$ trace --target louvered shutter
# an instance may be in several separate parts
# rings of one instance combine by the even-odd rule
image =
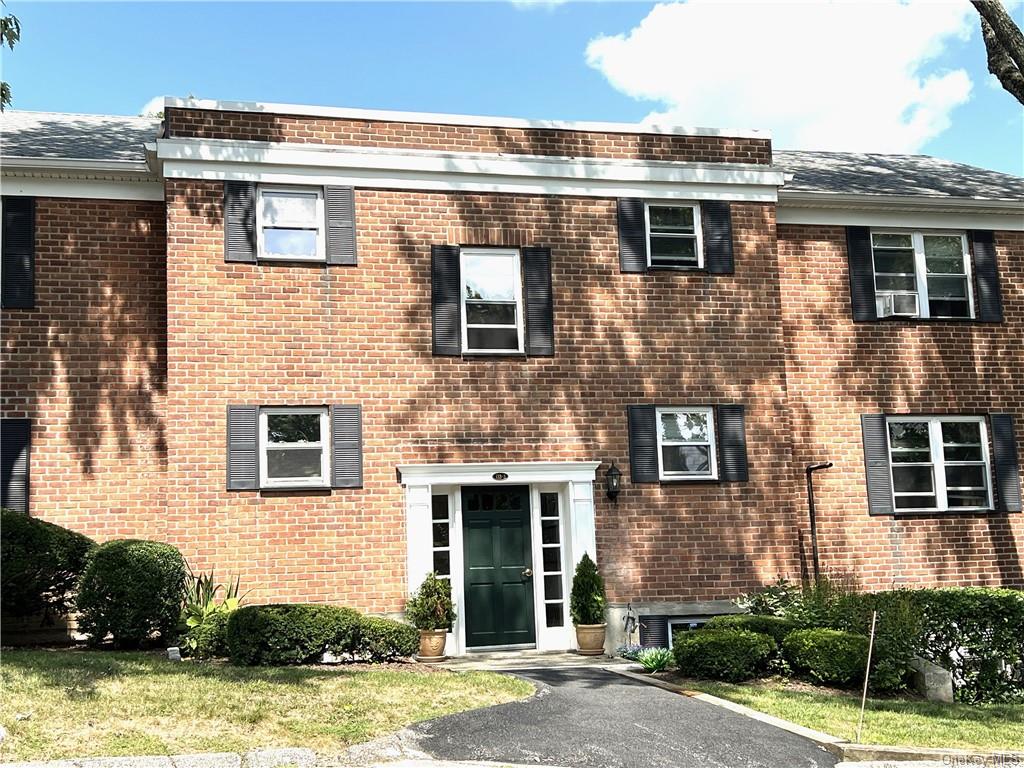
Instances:
[[[706,201],[701,204],[701,211],[705,265],[708,272],[714,274],[732,274],[734,270],[733,237],[731,221],[731,203],[719,201]]]
[[[643,200],[637,199],[619,199],[617,206],[617,216],[619,244],[620,268],[622,272],[639,273],[646,272],[648,267],[646,226],[645,217],[645,208]]]
[[[852,312],[854,321],[877,321],[877,312],[870,229],[866,227],[851,227],[846,227]]]
[[[330,407],[331,427],[331,485],[335,488],[361,488],[363,481],[362,464],[362,430],[361,407],[356,405],[334,405]]]
[[[27,514],[29,510],[29,487],[31,420],[24,418],[0,418],[0,490],[2,494],[0,506]]]
[[[326,239],[326,260],[329,265],[357,265],[357,257],[355,221],[355,196],[353,187],[327,186],[324,190],[324,194],[327,224]]]
[[[258,455],[258,407],[251,405],[237,405],[227,407],[227,490],[256,490],[259,486]]]
[[[993,458],[997,507],[1000,511],[1011,512],[1022,512],[1022,496],[1020,478],[1020,466],[1012,415],[1004,413],[994,413],[989,416],[992,430]]]
[[[539,247],[524,247],[522,251],[524,274],[526,314],[526,351],[528,355],[539,356],[554,356],[554,327],[551,270],[551,252],[549,248]]]
[[[256,227],[256,184],[252,182],[227,181],[224,185],[225,195],[224,209],[225,227],[224,245],[226,262],[240,262],[255,263],[257,250]]]
[[[649,615],[638,617],[640,645],[645,648],[670,648],[668,633],[668,617],[661,615]]]
[[[35,305],[34,274],[35,240],[35,199],[31,197],[20,197],[4,196],[2,200],[2,247],[0,253],[2,259],[0,281],[0,306],[5,309],[32,309]]]
[[[990,322],[1003,322],[1003,310],[1000,283],[998,274],[993,231],[987,230],[975,230],[968,233],[972,246],[974,279],[976,291],[976,316],[978,320]]]
[[[724,482],[746,482],[748,478],[748,465],[745,432],[745,424],[744,405],[730,404],[716,406],[719,449],[719,479]]]
[[[460,251],[458,246],[446,245],[433,245],[432,250],[432,266],[431,277],[433,353],[437,355],[461,355],[461,326]]]
[[[657,452],[656,411],[654,405],[633,405],[627,407],[628,417],[629,449],[631,478],[634,483],[659,482],[659,465]]]
[[[866,414],[861,416],[862,432],[869,511],[873,515],[894,514],[894,509],[889,455],[888,430],[884,414]]]

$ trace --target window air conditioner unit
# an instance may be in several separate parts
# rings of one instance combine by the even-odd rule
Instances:
[[[877,317],[915,317],[919,316],[918,298],[917,294],[886,294],[877,297]]]

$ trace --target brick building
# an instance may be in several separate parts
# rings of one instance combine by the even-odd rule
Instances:
[[[851,573],[864,586],[967,584],[1024,586],[1019,457],[1024,441],[1024,179],[925,157],[774,151],[760,132],[544,122],[263,104],[168,99],[163,120],[20,112],[3,115],[2,503],[98,538],[147,537],[179,546],[193,568],[240,575],[251,601],[329,601],[394,614],[430,569],[451,577],[460,615],[449,648],[573,646],[567,595],[572,568],[585,551],[596,559],[608,583],[610,646],[621,641],[625,606],[641,616],[646,642],[662,642],[672,626],[730,610],[729,599],[782,575],[797,579],[811,568],[805,466],[834,462],[815,476],[821,567]],[[612,464],[623,473],[618,494],[607,490]]]

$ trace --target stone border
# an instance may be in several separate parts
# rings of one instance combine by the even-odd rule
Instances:
[[[845,761],[855,762],[872,761],[926,761],[961,764],[980,763],[986,765],[1024,763],[1024,752],[989,752],[955,749],[855,744],[835,736],[811,729],[800,725],[709,694],[688,690],[680,686],[642,674],[615,667],[606,667],[606,670],[627,678],[682,695],[743,715],[810,740]]]
[[[293,768],[312,768],[316,763],[316,755],[312,750],[303,748],[252,749],[244,753],[202,753],[168,756],[108,757],[80,758],[64,760],[3,763],[3,768],[282,768],[286,766]]]

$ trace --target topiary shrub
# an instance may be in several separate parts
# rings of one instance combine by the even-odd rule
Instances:
[[[585,552],[576,568],[572,584],[570,599],[570,611],[572,619],[574,625],[597,625],[605,623],[605,615],[606,599],[604,582],[598,571],[597,566]]]
[[[428,630],[450,629],[456,618],[456,614],[451,596],[451,585],[449,580],[440,578],[432,571],[426,577],[420,587],[407,601],[405,611],[407,619],[419,630]]]
[[[776,616],[740,614],[715,616],[704,625],[704,629],[712,630],[725,629],[740,629],[770,636],[777,644],[781,644],[784,639],[789,633],[798,628],[796,622]]]
[[[205,616],[202,622],[190,628],[188,634],[188,647],[194,657],[200,659],[222,658],[228,656],[227,635],[227,625],[232,611],[216,611]]]
[[[74,592],[86,564],[87,554],[96,544],[84,535],[13,510],[1,509],[0,517],[0,611],[8,617],[26,617],[50,613],[66,615],[72,606]]]
[[[76,606],[79,612],[79,629],[87,635],[93,645],[101,642],[110,634],[117,647],[136,647],[155,633],[165,638],[173,632],[179,620],[187,571],[185,562],[178,550],[169,544],[151,541],[127,539],[107,542],[91,551],[79,585]]]
[[[324,651],[330,649],[335,652],[353,652],[357,647],[361,617],[357,611],[346,607],[312,604],[275,604],[268,605],[244,606],[230,613],[227,626],[228,655],[232,663],[240,665],[276,665],[299,664],[317,660]]]
[[[372,662],[386,662],[413,656],[419,651],[419,632],[414,626],[382,617],[366,616],[361,619],[359,630],[359,641],[358,645],[359,655]]]
[[[782,649],[785,658],[796,672],[807,676],[815,682],[843,686],[850,685],[862,679],[866,667],[869,641],[867,636],[842,631],[826,629],[804,629],[792,632],[784,640]]]
[[[696,631],[677,634],[673,647],[673,653],[677,666],[682,673],[694,676],[737,682],[751,678],[766,665],[777,649],[775,641],[767,635],[739,629],[701,629]]]

